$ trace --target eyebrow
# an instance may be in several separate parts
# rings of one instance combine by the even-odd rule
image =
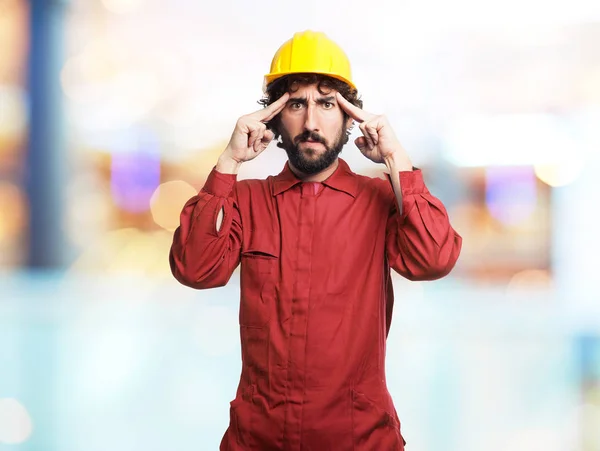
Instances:
[[[318,98],[315,102],[321,105],[325,103],[334,103],[333,101],[335,100],[335,96],[325,96],[327,97],[322,97]],[[307,98],[305,97],[295,97],[288,99],[288,103],[300,103],[304,105],[308,104],[307,103]]]

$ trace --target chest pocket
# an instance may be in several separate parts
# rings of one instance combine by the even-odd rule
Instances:
[[[241,254],[241,292],[239,321],[240,325],[253,328],[264,328],[270,320],[276,306],[275,302],[276,284],[279,272],[279,260],[278,237],[273,232],[259,231],[252,231],[247,244]]]

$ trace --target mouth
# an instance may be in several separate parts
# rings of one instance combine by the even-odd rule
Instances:
[[[308,140],[304,140],[300,142],[304,144],[314,145],[318,144],[319,145],[323,145],[320,141]]]
[[[320,154],[324,146],[322,143],[314,141],[305,141],[300,144],[300,149],[304,152],[314,155]]]

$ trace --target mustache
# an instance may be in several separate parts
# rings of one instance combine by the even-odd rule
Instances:
[[[296,145],[302,142],[305,142],[309,140],[320,143],[326,145],[326,140],[316,132],[307,130],[302,133],[294,138],[294,142]]]

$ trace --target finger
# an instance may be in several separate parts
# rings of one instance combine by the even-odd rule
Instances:
[[[274,117],[285,107],[286,103],[289,98],[289,93],[285,93],[282,97],[265,108],[254,113],[250,115],[261,122],[268,122]]]
[[[264,136],[264,131],[261,130],[257,135],[255,140],[253,144],[253,147],[255,152],[258,152],[263,149],[261,149],[263,136]]]
[[[369,123],[365,128],[374,145],[378,145],[378,137],[379,137],[376,126],[371,123]]]
[[[359,108],[351,103],[347,100],[338,92],[336,92],[336,97],[341,108],[351,117],[358,122],[364,122],[375,116]]]
[[[367,123],[362,123],[359,127],[364,136],[365,140],[366,143],[370,150],[371,149],[375,146],[374,145],[372,139],[367,129],[366,124]]]
[[[263,131],[259,128],[256,128],[252,130],[248,137],[248,146],[249,148],[254,146],[255,141],[256,143],[257,138],[262,132]]]
[[[274,132],[268,129],[267,129],[264,133],[262,140],[263,143],[267,145],[274,139]]]
[[[362,153],[367,148],[367,144],[365,138],[362,136],[355,139],[355,144]]]
[[[258,148],[257,152],[261,152],[265,150],[273,139],[274,138],[274,134],[270,130],[266,130],[260,140],[257,140],[255,144]]]

